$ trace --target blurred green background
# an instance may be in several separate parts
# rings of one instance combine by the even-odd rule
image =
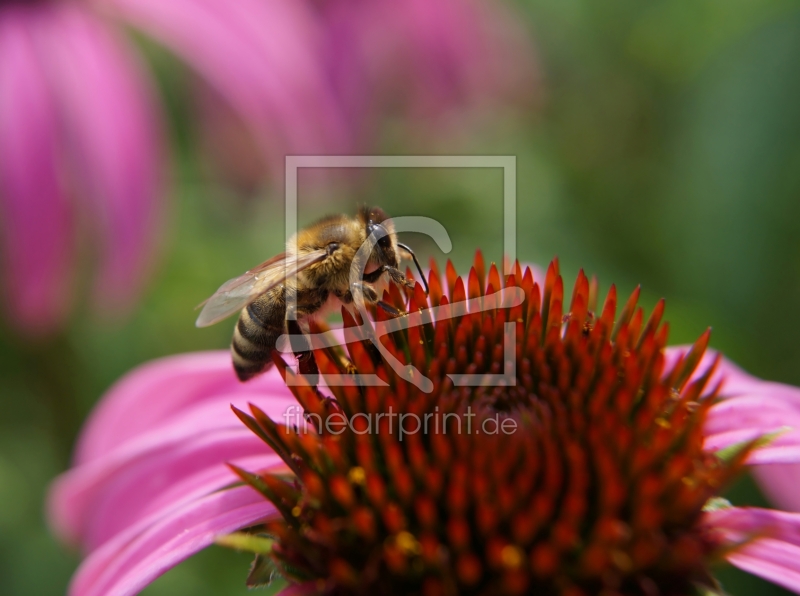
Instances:
[[[800,319],[793,310],[800,297],[800,4],[778,0],[669,0],[644,3],[627,0],[530,0],[516,4],[536,43],[543,81],[539,107],[520,118],[502,115],[479,136],[460,140],[459,153],[517,155],[518,176],[518,257],[542,265],[558,254],[568,279],[581,267],[599,276],[603,291],[614,281],[625,293],[641,282],[647,306],[666,296],[673,343],[692,342],[708,325],[714,328],[712,344],[757,376],[800,385]],[[0,334],[0,574],[0,593],[10,595],[61,595],[79,559],[52,540],[42,519],[42,495],[50,479],[65,467],[80,423],[103,392],[126,371],[152,358],[184,351],[227,348],[233,322],[198,331],[193,308],[221,283],[280,250],[284,240],[281,190],[251,190],[229,184],[212,173],[185,107],[184,78],[179,66],[159,49],[148,48],[172,114],[174,143],[173,212],[162,263],[143,302],[129,319],[101,322],[84,312],[57,340],[35,345],[7,332]],[[393,215],[415,214],[435,217],[447,227],[454,244],[452,258],[463,272],[477,246],[493,260],[502,258],[502,176],[495,170],[374,170],[321,185],[309,171],[300,180],[301,225],[329,211],[353,211],[357,202],[377,203]],[[249,556],[213,548],[173,570],[144,592],[151,596],[244,594]],[[732,570],[719,572],[730,594],[784,594],[780,589]],[[738,503],[764,503],[751,481],[744,479],[730,497]],[[444,258],[424,238],[406,238],[426,257]],[[388,134],[383,153],[408,150]],[[426,151],[448,152],[445,144]]]

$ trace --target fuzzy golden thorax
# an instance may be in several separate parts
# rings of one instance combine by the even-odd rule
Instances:
[[[397,241],[394,228],[381,210],[375,209],[368,210],[362,209],[355,218],[340,214],[329,216],[303,229],[287,243],[287,253],[301,255],[320,249],[327,249],[329,253],[325,259],[306,268],[298,277],[298,284],[302,287],[324,289],[335,292],[344,292],[349,289],[351,268],[363,244],[368,240],[369,223],[384,225],[387,235],[379,241],[379,245],[374,247],[366,264],[355,263],[356,268],[364,272],[370,272],[384,265],[398,267],[397,248]]]

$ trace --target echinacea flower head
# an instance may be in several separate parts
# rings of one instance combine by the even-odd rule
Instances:
[[[663,300],[647,318],[637,304],[638,290],[620,306],[614,286],[599,304],[597,285],[580,272],[569,300],[555,260],[542,278],[516,264],[505,276],[492,264],[487,271],[479,254],[467,278],[459,277],[449,262],[443,277],[433,263],[428,282],[431,291],[392,289],[385,299],[409,314],[395,319],[377,309],[368,320],[344,312],[346,352],[318,343],[325,330],[311,336],[315,365],[299,376],[276,354],[275,363],[297,402],[287,409],[288,391],[275,391],[273,372],[255,381],[273,391],[242,403],[252,390],[208,372],[186,388],[186,373],[175,370],[176,399],[166,398],[165,413],[147,412],[148,428],[123,416],[151,400],[165,401],[164,392],[136,390],[133,378],[95,413],[81,443],[78,466],[58,481],[51,500],[56,528],[91,551],[72,585],[72,595],[131,594],[175,562],[237,528],[260,540],[259,568],[277,572],[301,594],[446,594],[681,595],[718,589],[710,567],[724,560],[800,593],[800,516],[794,513],[734,507],[718,496],[747,465],[797,462],[800,457],[798,390],[784,387],[770,398],[774,384],[758,382],[707,350],[708,332],[689,348],[668,348]],[[141,449],[157,449],[160,423],[170,430],[159,449],[166,463],[157,490],[148,484],[135,508],[128,503],[135,479],[160,466]],[[217,432],[234,432],[218,412],[227,399],[241,421],[235,450]],[[202,396],[186,416],[176,412],[177,403],[190,405],[192,392]],[[194,438],[197,447],[171,447],[176,435]],[[124,426],[120,447],[113,447],[114,429]],[[163,485],[174,474],[174,486]]]
[[[318,424],[310,434],[303,428],[281,427],[253,406],[253,416],[238,414],[281,457],[294,474],[290,480],[275,474],[241,476],[276,505],[283,517],[267,524],[263,531],[276,540],[271,554],[282,574],[323,594],[484,594],[597,594],[609,589],[624,594],[688,594],[695,584],[713,587],[708,565],[724,555],[730,544],[702,523],[704,506],[736,477],[757,440],[749,442],[727,461],[703,449],[703,427],[719,387],[709,384],[715,365],[690,382],[709,339],[705,333],[686,356],[666,370],[663,353],[667,337],[662,301],[646,322],[633,294],[617,317],[617,296],[613,287],[596,318],[591,282],[580,273],[570,302],[566,302],[556,262],[550,266],[541,293],[530,271],[517,270],[503,282],[494,264],[486,276],[480,266],[473,268],[466,283],[448,268],[449,301],[432,273],[429,298],[417,287],[407,307],[419,319],[433,306],[440,316],[383,337],[390,352],[423,372],[433,383],[432,391],[424,394],[381,363],[375,364],[367,342],[350,342],[350,355],[359,373],[378,374],[384,386],[331,385],[334,401],[318,394],[313,386],[292,385],[309,421],[330,420],[333,411],[354,422],[341,430]],[[515,375],[496,384],[457,385],[452,374],[499,375],[510,365],[517,367]],[[328,352],[316,352],[322,376],[347,374]],[[501,290],[519,287],[528,301],[509,307]],[[477,301],[475,311],[454,317],[449,311],[469,298]],[[503,349],[503,341],[514,341],[511,353]],[[516,333],[504,331],[508,322]]]

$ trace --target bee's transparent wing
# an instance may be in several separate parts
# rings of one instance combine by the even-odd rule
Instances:
[[[272,258],[238,277],[225,282],[212,296],[199,306],[203,308],[196,322],[196,327],[204,327],[212,325],[239,311],[260,296],[293,275],[298,273],[309,266],[325,258],[327,253],[323,248],[297,257],[291,257],[283,253]]]

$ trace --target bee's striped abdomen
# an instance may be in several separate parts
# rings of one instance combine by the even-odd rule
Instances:
[[[266,370],[272,365],[271,352],[275,348],[278,337],[284,332],[285,322],[285,303],[282,296],[270,295],[274,292],[269,292],[242,310],[233,335],[231,350],[234,368],[239,380],[245,381]]]
[[[239,379],[245,381],[269,369],[273,364],[271,355],[280,336],[286,332],[286,292],[296,290],[288,290],[283,286],[277,286],[254,301],[242,310],[232,339],[231,350],[234,368]],[[328,294],[326,290],[314,289],[295,291],[296,316],[302,318],[317,312],[327,300]]]

